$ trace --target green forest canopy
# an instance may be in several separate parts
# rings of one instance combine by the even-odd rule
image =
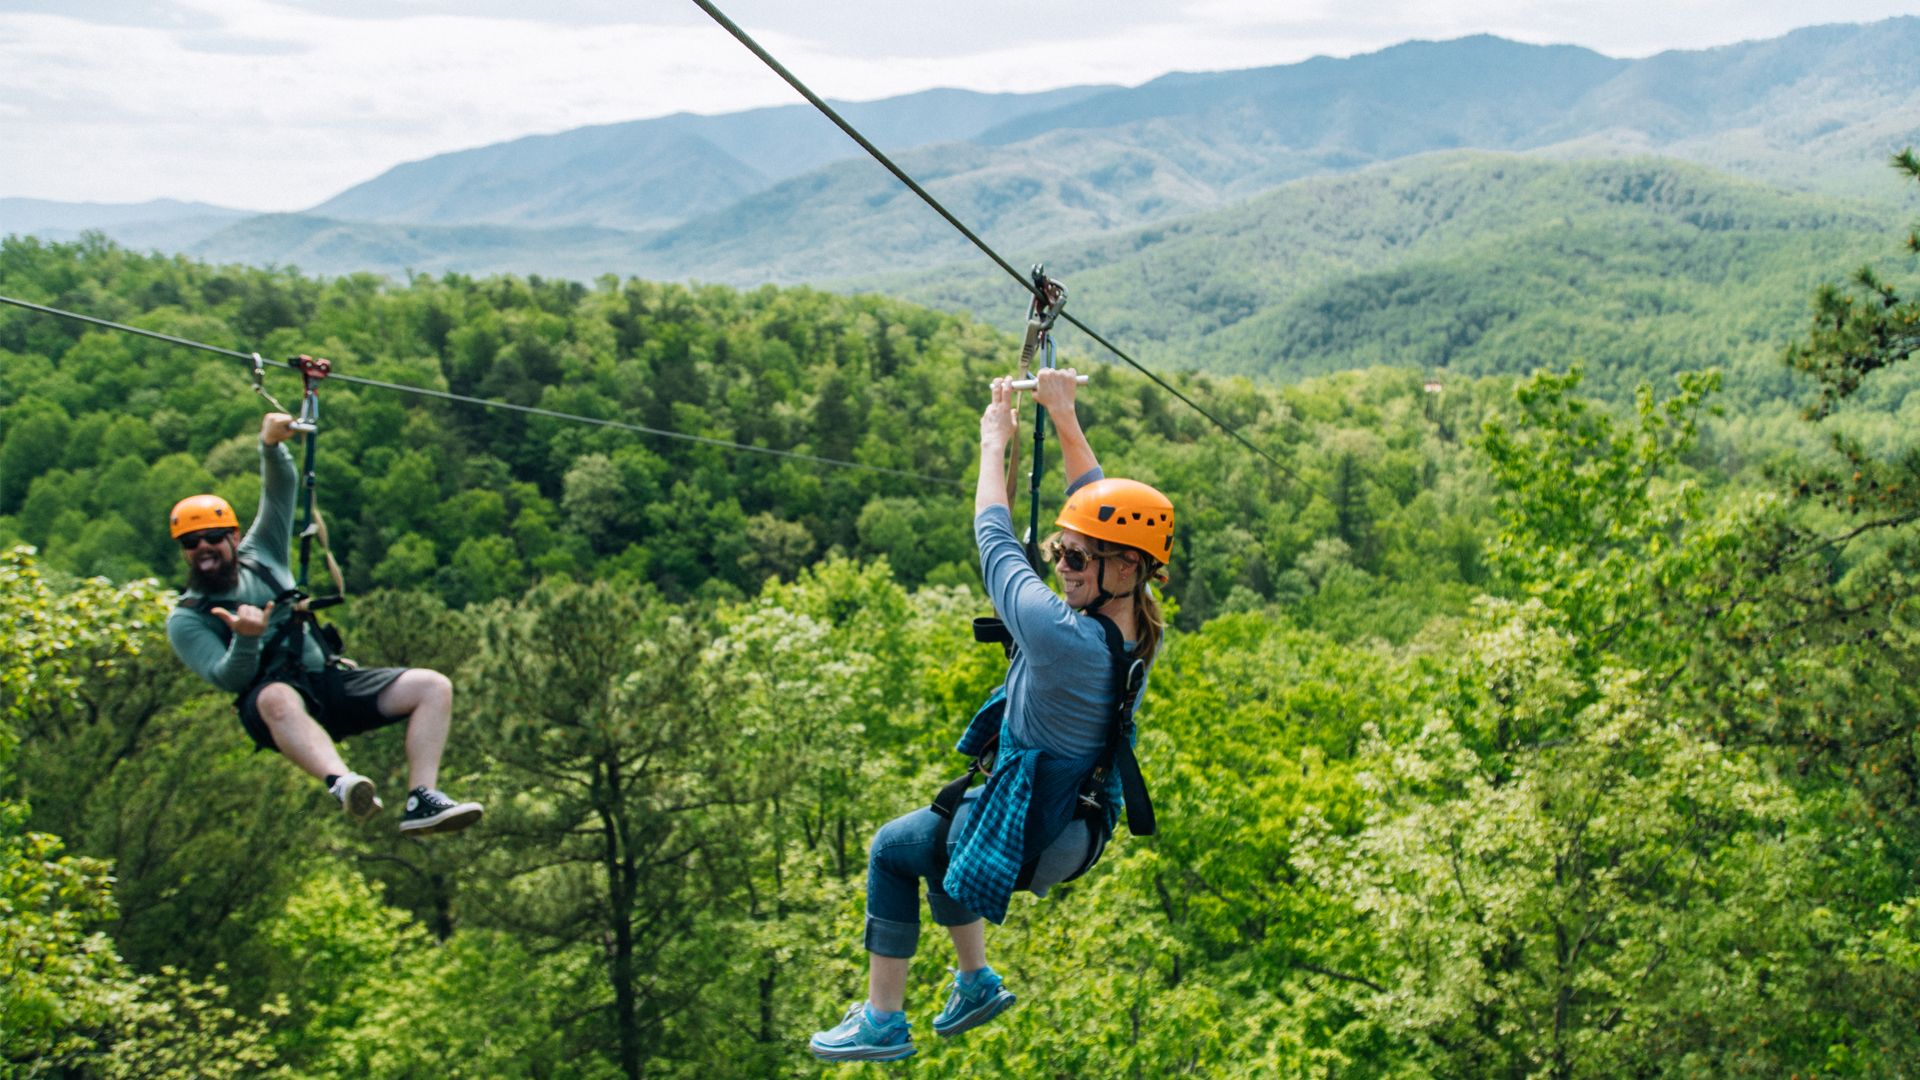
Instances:
[[[291,275],[132,255],[104,244],[46,246],[19,239],[0,246],[0,284],[9,294],[211,342],[258,342],[269,356],[310,350],[352,374],[951,478],[946,485],[752,455],[336,384],[325,386],[320,500],[352,587],[426,588],[453,606],[518,594],[533,577],[648,581],[669,597],[745,595],[830,553],[885,558],[906,585],[972,582],[969,490],[980,396],[988,379],[1015,366],[1006,338],[974,322],[880,299],[768,288],[749,293],[604,280],[593,287],[533,279],[418,279],[399,287],[362,277],[319,283]],[[1278,393],[1196,375],[1184,385],[1299,476],[1278,475],[1143,379],[1105,371],[1086,392],[1083,415],[1113,469],[1186,494],[1173,589],[1196,621],[1240,591],[1245,605],[1306,587],[1283,574],[1323,539],[1338,540],[1352,569],[1418,586],[1460,589],[1480,576],[1469,522],[1484,502],[1454,463],[1487,389],[1462,383],[1443,398],[1419,399],[1414,374],[1357,377]],[[159,523],[181,494],[214,489],[248,515],[258,495],[253,417],[262,406],[245,388],[245,367],[144,339],[12,309],[0,315],[0,536],[38,545],[55,567],[81,574],[174,576],[178,558]]]
[[[1022,1002],[990,1029],[921,1049],[927,1076],[1901,1075],[1920,1054],[1920,760],[1915,750],[1920,454],[1889,439],[1874,396],[1920,341],[1904,277],[1825,290],[1791,364],[1821,392],[1829,450],[1749,467],[1705,437],[1719,376],[1693,371],[1620,407],[1587,400],[1578,372],[1421,388],[1421,373],[1373,369],[1281,389],[1196,375],[1184,383],[1301,474],[1278,476],[1115,371],[1096,377],[1083,412],[1107,465],[1173,491],[1183,518],[1172,595],[1181,610],[1142,713],[1141,755],[1163,822],[1154,841],[1123,837],[1089,877],[1016,909],[989,947]],[[345,826],[304,778],[245,753],[226,701],[180,669],[155,632],[175,565],[159,521],[177,494],[210,486],[250,508],[256,404],[240,378],[168,348],[9,311],[0,320],[0,537],[39,544],[0,562],[0,906],[0,1073],[171,1076],[278,1069],[280,1075],[816,1076],[799,1043],[859,992],[863,838],[948,774],[960,719],[1000,676],[998,652],[973,646],[964,493],[329,387],[324,496],[359,596],[345,620],[361,660],[438,667],[461,687],[447,775],[491,808],[480,831],[437,846]],[[1006,368],[1008,341],[973,323],[874,298],[504,279],[316,282],[75,245],[0,246],[0,291],[206,340],[331,355],[346,371],[964,478],[983,379]],[[356,740],[354,759],[395,790],[398,734]],[[909,1010],[930,1014],[946,957],[929,947],[915,960]]]

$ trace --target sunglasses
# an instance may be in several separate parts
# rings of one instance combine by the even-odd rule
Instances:
[[[182,551],[192,551],[204,543],[211,544],[217,544],[225,540],[232,535],[233,529],[208,529],[181,535],[178,539]]]
[[[1060,543],[1055,545],[1051,555],[1052,561],[1063,563],[1068,570],[1076,573],[1085,570],[1087,566],[1098,558],[1085,550],[1074,546]]]

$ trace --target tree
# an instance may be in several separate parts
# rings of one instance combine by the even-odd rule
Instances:
[[[331,868],[311,875],[291,893],[263,930],[271,978],[289,1004],[278,1042],[287,1060],[305,1075],[411,1077],[450,1075],[613,1075],[611,1061],[570,1051],[553,1017],[571,1011],[573,1003],[564,993],[579,955],[535,958],[508,934],[464,929],[445,941],[436,941],[405,913],[384,903],[381,889],[349,871]]]
[[[71,424],[67,413],[53,402],[30,398],[6,408],[5,438],[0,441],[0,513],[12,513],[18,511],[33,479],[58,464]]]
[[[1773,1071],[1824,1056],[1834,1020],[1853,1011],[1843,1001],[1810,1007],[1819,987],[1837,974],[1823,958],[1844,936],[1813,914],[1823,894],[1820,819],[1758,759],[1697,737],[1685,719],[1666,715],[1639,672],[1616,668],[1583,675],[1573,639],[1551,629],[1540,603],[1487,602],[1477,614],[1467,648],[1440,684],[1451,688],[1420,711],[1418,730],[1402,743],[1375,738],[1365,779],[1375,802],[1351,864],[1328,864],[1320,877],[1371,917],[1385,969],[1363,1007],[1384,1028],[1412,1042],[1420,1059],[1442,1074],[1575,1077]]]
[[[1563,620],[1580,653],[1596,664],[1606,649],[1622,650],[1652,623],[1656,591],[1696,569],[1699,554],[1673,543],[1685,523],[1700,516],[1701,490],[1684,469],[1685,456],[1698,436],[1700,420],[1719,381],[1716,372],[1680,374],[1678,394],[1657,402],[1649,385],[1638,388],[1632,415],[1624,427],[1604,405],[1575,395],[1583,375],[1578,367],[1564,375],[1540,372],[1514,389],[1512,416],[1487,420],[1480,445],[1490,462],[1504,524],[1489,546],[1490,557],[1514,588],[1541,597],[1550,616]]]
[[[1789,345],[1784,354],[1789,367],[1815,377],[1821,396],[1809,410],[1810,418],[1828,417],[1835,407],[1861,390],[1868,376],[1906,361],[1920,346],[1920,302],[1911,297],[1902,300],[1899,290],[1868,265],[1855,272],[1852,292],[1828,283],[1819,287],[1814,300],[1814,324],[1807,340]],[[1920,157],[1910,147],[1894,157],[1890,164],[1907,178],[1920,182]],[[1910,253],[1920,254],[1920,225],[1909,231],[1905,245]]]
[[[224,1006],[226,989],[211,979],[196,982],[165,968],[155,977],[130,970],[100,927],[115,916],[109,863],[65,854],[58,836],[27,830],[28,805],[12,796],[17,733],[84,712],[83,691],[106,670],[127,662],[153,641],[143,634],[156,607],[148,585],[118,589],[97,581],[61,589],[43,578],[28,548],[0,554],[0,713],[0,910],[7,914],[0,922],[0,1075],[36,1075],[45,1069],[86,1069],[105,1076],[175,1077],[244,1075],[271,1064],[273,1056],[263,1044],[264,1021]]]
[[[472,698],[478,721],[467,729],[497,771],[489,819],[498,842],[476,869],[490,884],[480,917],[493,924],[561,947],[597,942],[605,958],[598,1004],[586,1012],[610,1031],[622,1073],[638,1077],[645,1059],[670,1052],[659,1043],[662,1023],[690,1005],[707,975],[690,933],[702,915],[707,886],[701,869],[723,855],[715,808],[737,799],[743,784],[727,751],[730,725],[701,682],[699,658],[706,634],[659,600],[608,587],[560,583],[538,586],[516,605],[496,604],[484,618]]]

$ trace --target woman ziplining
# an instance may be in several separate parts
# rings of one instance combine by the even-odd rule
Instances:
[[[1140,482],[1105,477],[1075,415],[1075,372],[1047,369],[1035,373],[1034,397],[1059,432],[1068,497],[1044,550],[1060,581],[1062,596],[1045,586],[1014,533],[1006,468],[1017,425],[1010,379],[996,379],[982,420],[974,526],[987,591],[1011,641],[1006,683],[977,712],[958,745],[977,765],[943,792],[935,804],[895,819],[877,831],[870,849],[865,945],[870,957],[868,996],[849,1007],[840,1024],[811,1036],[810,1050],[824,1060],[898,1060],[916,1053],[904,1007],[906,977],[919,935],[919,882],[926,880],[928,907],[950,935],[958,960],[944,1006],[931,1024],[936,1034],[949,1038],[993,1019],[1016,1001],[985,957],[985,922],[1003,922],[1013,892],[1023,889],[1039,894],[1082,873],[1100,857],[1124,803],[1132,832],[1152,832],[1151,814],[1132,754],[1132,713],[1161,640],[1164,622],[1148,584],[1158,579],[1172,549],[1173,506],[1160,492]],[[988,773],[985,787],[966,790],[975,770]]]

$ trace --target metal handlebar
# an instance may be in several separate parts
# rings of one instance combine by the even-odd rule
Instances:
[[[1013,390],[1033,390],[1037,385],[1037,378],[1035,379],[1017,379],[1009,383],[1009,388]],[[1090,376],[1086,374],[1077,374],[1074,379],[1075,384],[1085,385],[1089,382]]]

